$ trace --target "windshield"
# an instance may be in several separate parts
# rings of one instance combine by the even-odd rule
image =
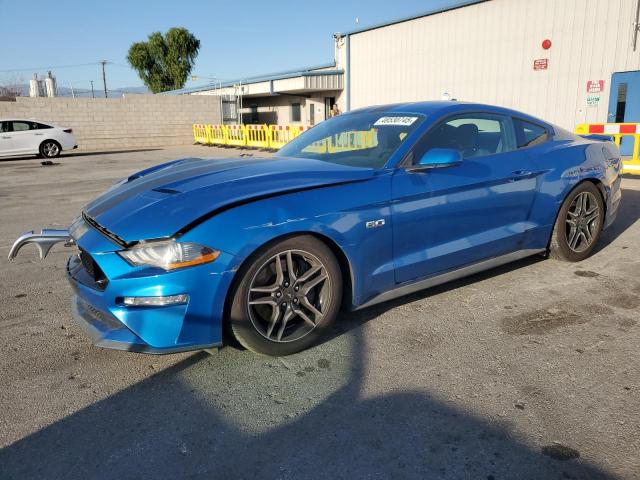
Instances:
[[[416,114],[378,113],[367,112],[341,115],[325,121],[321,123],[299,136],[279,150],[277,156],[284,156],[315,159],[344,165],[373,168],[381,168],[402,143],[407,136],[411,132],[424,120],[424,116]]]

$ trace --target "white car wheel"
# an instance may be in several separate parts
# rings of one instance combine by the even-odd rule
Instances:
[[[39,151],[42,156],[46,158],[54,158],[60,155],[61,149],[60,145],[56,142],[52,140],[47,140],[41,144]]]

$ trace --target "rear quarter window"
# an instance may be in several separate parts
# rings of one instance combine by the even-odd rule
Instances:
[[[545,142],[549,139],[549,133],[547,127],[520,119],[513,118],[516,137],[517,148],[525,148],[541,144]]]

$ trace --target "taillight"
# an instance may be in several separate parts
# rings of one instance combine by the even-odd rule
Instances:
[[[71,134],[72,132],[73,134],[73,130],[70,128],[66,129],[63,129],[63,132]]]

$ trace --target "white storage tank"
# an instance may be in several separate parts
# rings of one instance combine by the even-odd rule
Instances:
[[[45,87],[45,92],[47,97],[53,97],[57,96],[57,86],[55,77],[52,75],[51,71],[47,71],[47,76],[44,81]]]

